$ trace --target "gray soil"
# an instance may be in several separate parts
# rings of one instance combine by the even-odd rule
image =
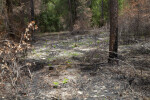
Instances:
[[[98,29],[93,31],[89,31],[74,35],[70,35],[69,33],[50,33],[40,34],[36,35],[36,41],[33,45],[34,49],[30,50],[28,54],[27,61],[32,63],[32,66],[30,66],[31,75],[25,76],[23,78],[23,83],[25,83],[21,86],[20,94],[19,92],[18,97],[22,100],[150,100],[150,43],[147,41],[132,44],[128,45],[123,45],[120,41],[119,52],[119,65],[110,65],[107,63],[108,55],[109,36],[108,32],[100,32]]]

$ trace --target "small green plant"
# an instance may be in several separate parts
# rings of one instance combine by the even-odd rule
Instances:
[[[98,43],[100,43],[100,40],[95,41]]]
[[[40,54],[36,54],[37,57],[40,57]]]
[[[45,40],[46,45],[48,41],[49,40]]]
[[[107,42],[109,42],[109,39],[104,40]]]
[[[42,51],[42,48],[39,50]]]
[[[61,42],[61,45],[65,45],[65,42]]]
[[[59,82],[53,82],[53,83],[56,88],[59,84]]]
[[[47,58],[48,61],[52,60],[50,59],[52,58]]]
[[[91,42],[90,40],[89,44],[93,44],[92,40]]]
[[[76,43],[72,45],[72,48],[78,47],[78,45]]]
[[[66,49],[65,51],[64,49],[64,53],[67,53]]]
[[[49,67],[53,66],[51,65],[53,64],[48,64]]]
[[[33,51],[34,55],[36,52],[36,50],[34,48]]]
[[[53,45],[53,48],[56,48],[56,45]]]
[[[46,48],[46,44],[42,46],[44,47],[42,48]]]
[[[67,64],[71,64],[72,62],[68,60],[69,61],[66,61]]]
[[[83,42],[81,42],[77,44],[81,45],[84,45],[86,43]]]
[[[46,52],[49,52],[49,49],[47,49]]]
[[[69,79],[65,78],[64,77],[63,84],[66,84],[67,83]]]
[[[72,47],[73,48],[75,48],[73,44]]]
[[[100,34],[104,34],[106,32],[100,32]]]
[[[72,56],[78,56],[80,54],[76,53],[72,53]]]

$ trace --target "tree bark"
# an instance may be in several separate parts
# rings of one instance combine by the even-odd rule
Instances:
[[[109,56],[108,63],[112,63],[110,64],[114,63],[118,63],[117,57],[118,59],[118,53],[117,55],[118,51],[118,0],[111,0],[109,1],[110,3],[110,34],[109,49]]]
[[[12,2],[11,0],[6,0],[7,14],[8,19],[6,20],[8,20],[7,25],[8,23],[8,30],[10,34],[8,35],[13,34],[13,29],[12,25],[13,25],[11,18],[13,13]]]
[[[31,21],[35,21],[34,16],[35,16],[34,13],[34,4],[33,0],[30,0],[31,12]],[[32,30],[31,37],[33,43],[34,40],[34,30]]]
[[[31,21],[34,21],[34,4],[33,0],[30,0],[31,12]]]
[[[71,28],[68,30],[72,31],[73,29],[73,20],[72,11],[72,7],[71,0],[68,0],[69,6],[69,26],[70,24],[69,28]]]
[[[105,25],[104,24],[104,7],[103,0],[101,2],[101,26]]]
[[[75,0],[73,0],[74,10],[74,16],[73,14],[74,18],[73,23],[74,24],[77,18],[77,1]]]

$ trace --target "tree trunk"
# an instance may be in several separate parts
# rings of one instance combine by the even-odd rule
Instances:
[[[68,30],[72,31],[73,29],[73,20],[72,11],[72,7],[71,0],[68,0],[69,4],[69,26],[70,24],[69,28],[71,28]]]
[[[110,0],[110,34],[109,49],[109,56],[108,63],[112,63],[110,64],[114,63],[118,63],[118,59],[117,61],[118,56],[117,51],[118,53],[118,0]]]
[[[31,12],[31,21],[34,21],[34,4],[33,0],[30,0]]]
[[[36,20],[34,18],[34,4],[33,0],[30,0],[31,12],[31,21],[32,21]],[[31,37],[33,43],[34,39],[34,35],[33,37],[34,33],[34,30],[32,30]]]
[[[105,25],[104,24],[104,7],[103,0],[101,2],[101,26]]]
[[[77,18],[77,1],[75,0],[73,0],[74,10],[74,16],[73,14],[74,18],[73,23],[74,24]]]
[[[13,24],[11,19],[13,12],[12,4],[11,0],[6,0],[7,14],[8,19],[6,20],[8,20],[7,25],[8,23],[8,31],[9,35],[14,34],[13,31],[13,27],[12,26]]]

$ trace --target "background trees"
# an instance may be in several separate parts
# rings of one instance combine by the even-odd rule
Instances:
[[[27,23],[30,20],[29,15],[31,15],[30,11],[31,13],[32,11],[32,16],[34,15],[32,10],[34,7],[35,13],[35,17],[37,24],[38,22],[39,30],[42,32],[59,31],[71,29],[71,30],[75,29],[85,29],[95,27],[100,27],[104,24],[108,22],[109,22],[109,4],[108,0],[84,0],[41,0],[43,1],[39,0],[33,2],[32,0],[20,1],[22,0],[11,0],[11,1],[12,8],[10,9],[14,11],[11,18],[15,15],[21,16],[22,15],[24,17],[20,17],[18,20],[22,20],[22,25],[18,25],[23,27],[23,23]],[[124,0],[119,0],[119,7],[122,8],[122,5]],[[7,1],[7,8],[9,8],[11,7],[9,4],[8,6],[9,0],[5,0]],[[35,7],[30,6],[34,3],[35,3]],[[32,9],[29,8],[33,7],[32,8]],[[11,11],[7,12],[10,13],[10,12]]]
[[[137,42],[132,40],[140,40],[138,39],[142,40],[147,38],[145,37],[148,37],[149,31],[147,30],[150,25],[149,22],[150,18],[149,20],[148,15],[150,14],[149,7],[150,9],[149,1],[147,0],[140,0],[134,1],[136,0],[129,0],[131,1],[127,0],[129,1],[125,1],[123,5],[122,4],[123,8],[120,12],[119,21],[120,26],[119,29],[119,30],[121,34],[121,40],[122,40],[124,44],[128,44],[130,43]]]
[[[92,24],[93,26],[97,26],[100,27],[101,26],[108,21],[109,17],[109,8],[108,3],[109,5],[109,0],[92,0],[91,6],[90,7],[92,11]]]
[[[37,24],[38,22],[39,30],[42,32],[58,31],[67,30],[71,28],[76,29],[87,28],[100,27],[106,24],[104,23],[109,23],[109,0],[62,0],[37,0],[33,2],[35,3],[35,5],[34,10],[35,8],[35,17]],[[127,33],[134,34],[136,37],[136,34],[147,34],[148,21],[144,20],[145,18],[149,20],[147,16],[148,16],[149,12],[148,7],[149,9],[149,1],[147,0],[140,0],[136,1],[130,0],[118,0],[119,12],[119,18],[120,26],[122,26],[118,29],[123,33]],[[24,27],[26,23],[30,20],[29,15],[31,15],[30,10],[30,4],[32,0],[20,1],[22,0],[1,0],[4,2],[3,5],[7,4],[6,5],[8,15],[11,19],[16,18],[18,19],[15,21],[9,21],[9,23],[15,24],[20,27],[21,31],[22,30],[21,26]],[[14,30],[18,31],[9,24],[8,24],[10,28],[11,31]],[[128,32],[125,32],[124,28],[128,29]],[[17,22],[21,22],[22,25],[18,25],[20,24]],[[128,26],[132,26],[132,28],[128,28]],[[69,14],[70,14],[72,17],[69,17]],[[72,20],[73,21],[68,20],[71,18]],[[136,30],[140,30],[136,32],[135,33]],[[138,22],[136,25],[135,22]],[[127,24],[129,25],[125,25],[125,23]],[[139,22],[140,25],[138,25]],[[71,22],[72,24],[69,23]],[[123,36],[126,34],[122,35]]]

